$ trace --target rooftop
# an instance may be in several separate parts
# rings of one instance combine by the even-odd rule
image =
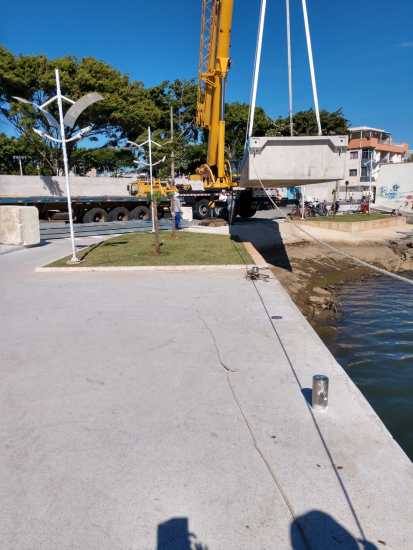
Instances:
[[[372,127],[365,126],[362,126],[358,127],[353,127],[349,128],[349,132],[364,131],[370,131],[377,132],[385,134],[389,134],[389,132],[385,131],[385,130]]]

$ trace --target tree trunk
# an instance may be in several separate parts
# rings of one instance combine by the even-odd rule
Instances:
[[[175,213],[175,200],[174,196],[171,197],[170,206],[171,217],[172,227],[171,238],[174,239],[176,238],[176,234],[177,234],[176,230]]]
[[[155,197],[153,197],[152,209],[152,213],[154,224],[154,233],[155,249],[155,253],[156,255],[160,255],[161,251],[160,238],[159,225],[157,209],[157,202]]]

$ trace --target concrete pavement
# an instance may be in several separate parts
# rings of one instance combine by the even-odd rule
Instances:
[[[0,255],[0,275],[3,292],[0,313],[1,404],[0,531],[1,548],[17,550],[152,550],[206,550],[334,549],[381,548],[409,550],[413,539],[413,467],[363,397],[329,353],[277,281],[251,283],[240,272],[192,273],[34,273],[34,268],[69,252],[70,244],[64,241]],[[327,414],[313,415],[306,400],[313,373],[328,374],[331,382],[330,408]]]

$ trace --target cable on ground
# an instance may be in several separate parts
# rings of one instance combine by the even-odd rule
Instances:
[[[362,543],[367,540],[362,526],[340,474],[336,466],[331,452],[321,430],[310,404],[307,403],[307,407],[318,435],[339,484],[359,532],[362,538]],[[255,281],[252,281],[257,294],[270,323],[287,361],[298,386],[302,392],[303,388],[293,363],[272,319],[270,313],[267,308],[264,300]],[[270,201],[278,211],[280,210],[267,191],[262,182],[257,172],[252,154],[250,158],[259,182]],[[363,261],[348,255],[320,240],[320,244],[324,244],[328,247],[349,257],[355,261]],[[369,267],[376,269],[380,269],[365,262],[364,263]],[[409,284],[413,284],[413,281],[406,279]],[[393,275],[388,272],[381,270],[386,274]],[[316,240],[312,235],[308,233],[310,237]],[[298,227],[296,223],[294,227]]]

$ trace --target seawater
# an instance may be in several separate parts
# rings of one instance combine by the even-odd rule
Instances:
[[[386,276],[381,276],[358,282],[352,282],[342,286],[337,292],[340,314],[335,323],[336,331],[322,337],[330,350],[373,407],[393,436],[409,457],[413,461],[413,287]],[[405,275],[413,280],[413,272]]]

